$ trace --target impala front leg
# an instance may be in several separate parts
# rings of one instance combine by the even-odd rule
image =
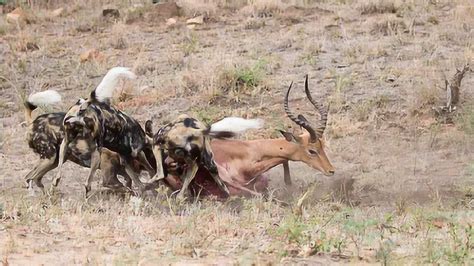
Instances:
[[[289,162],[287,161],[286,161],[282,163],[284,172],[284,181],[287,186],[291,186],[292,184],[290,172],[289,166]]]
[[[195,162],[193,162],[191,168],[186,169],[185,173],[184,174],[184,179],[183,184],[179,193],[177,197],[179,199],[183,199],[188,191],[190,183],[191,183],[195,176],[199,168],[198,164]]]

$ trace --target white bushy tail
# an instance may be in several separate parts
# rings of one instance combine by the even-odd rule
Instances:
[[[33,107],[44,106],[53,104],[57,103],[61,101],[61,96],[57,91],[53,90],[48,90],[40,92],[29,95],[27,102],[28,103]]]
[[[124,77],[130,79],[135,79],[136,75],[128,68],[124,67],[115,67],[110,69],[104,77],[101,82],[94,91],[93,95],[98,101],[103,102],[111,98],[112,98],[114,91],[120,77]]]
[[[211,132],[221,132],[225,131],[240,134],[250,129],[257,129],[262,128],[264,124],[264,120],[260,119],[246,119],[238,117],[227,117],[211,125]]]
[[[61,96],[57,91],[51,90],[48,90],[40,92],[29,95],[24,105],[25,107],[25,119],[28,124],[31,123],[32,119],[32,111],[36,109],[39,106],[44,106],[51,105],[57,103],[61,101]]]

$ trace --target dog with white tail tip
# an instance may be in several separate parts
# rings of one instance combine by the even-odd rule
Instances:
[[[137,172],[137,168],[145,168],[150,174],[150,176],[154,176],[155,171],[152,165],[156,165],[149,142],[144,131],[138,122],[130,116],[112,106],[110,102],[114,94],[118,79],[122,77],[133,80],[136,76],[130,69],[122,67],[115,67],[108,71],[100,84],[91,93],[89,98],[81,103],[70,108],[63,119],[64,134],[64,138],[60,146],[58,166],[59,170],[52,184],[52,189],[56,188],[61,178],[61,168],[65,160],[66,156],[71,149],[71,143],[81,141],[82,145],[90,154],[90,171],[85,184],[86,197],[91,189],[92,179],[96,171],[100,166],[100,160],[102,152],[105,148],[119,154],[125,168],[125,170],[132,180],[140,189],[139,193],[145,191],[145,186],[140,180]],[[135,164],[136,168],[132,168]]]
[[[26,137],[29,147],[40,157],[37,165],[25,176],[25,180],[30,191],[33,191],[33,183],[44,192],[44,186],[41,179],[50,171],[57,167],[59,154],[60,145],[64,137],[64,131],[62,125],[66,112],[55,112],[38,115],[33,121],[32,114],[39,106],[49,106],[61,102],[61,97],[59,93],[53,90],[48,90],[41,92],[31,94],[24,103],[25,107],[25,120],[28,126]],[[131,187],[131,177],[126,173],[124,163],[119,154],[103,147],[100,160],[100,167],[103,178],[102,185],[107,188],[115,190],[124,188],[124,184],[116,177],[120,175],[124,178],[126,191]],[[83,167],[90,167],[91,159],[91,154],[90,150],[86,149],[83,142],[79,139],[76,139],[69,144],[69,151],[64,161],[71,161]],[[85,100],[80,98],[75,105],[81,105]],[[136,169],[135,166],[134,171],[138,173],[145,168]],[[133,168],[136,163],[131,166]]]

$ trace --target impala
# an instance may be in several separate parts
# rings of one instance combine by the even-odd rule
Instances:
[[[290,182],[287,161],[300,161],[328,176],[333,175],[335,171],[326,154],[324,148],[323,134],[327,123],[327,110],[320,104],[313,99],[308,87],[308,76],[306,76],[305,85],[305,92],[308,99],[320,114],[320,119],[313,125],[302,115],[297,116],[292,113],[288,105],[288,99],[292,86],[291,82],[284,99],[284,109],[287,116],[295,123],[304,129],[302,134],[298,135],[284,131],[280,131],[285,138],[253,140],[246,141],[229,139],[216,139],[211,142],[211,147],[217,167],[219,176],[226,184],[231,195],[257,195],[267,187],[267,179],[262,175],[270,169],[278,165],[283,164],[285,171],[285,183]],[[196,175],[195,181],[190,187],[201,195],[214,195],[221,197],[226,197],[214,183],[205,169],[201,166]],[[180,189],[181,181],[174,175],[168,175],[167,182],[175,189]],[[173,161],[168,158],[167,162],[172,169]]]

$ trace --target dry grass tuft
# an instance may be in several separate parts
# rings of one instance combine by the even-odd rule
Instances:
[[[385,36],[401,35],[403,33],[407,31],[408,27],[404,20],[401,18],[397,17],[394,15],[388,15],[390,16],[385,16],[369,20],[371,25],[370,26],[371,33],[376,34],[381,34]]]
[[[411,108],[410,113],[414,115],[419,114],[424,114],[430,112],[433,106],[437,105],[440,101],[440,91],[436,88],[425,86],[420,86],[414,93],[414,97]]]
[[[473,103],[465,103],[464,106],[460,112],[455,119],[455,124],[461,129],[465,132],[470,135],[474,135],[474,110]]]
[[[400,1],[394,0],[366,0],[361,3],[360,3],[357,8],[363,16],[364,15],[380,14],[389,13],[397,13],[401,5]]]

